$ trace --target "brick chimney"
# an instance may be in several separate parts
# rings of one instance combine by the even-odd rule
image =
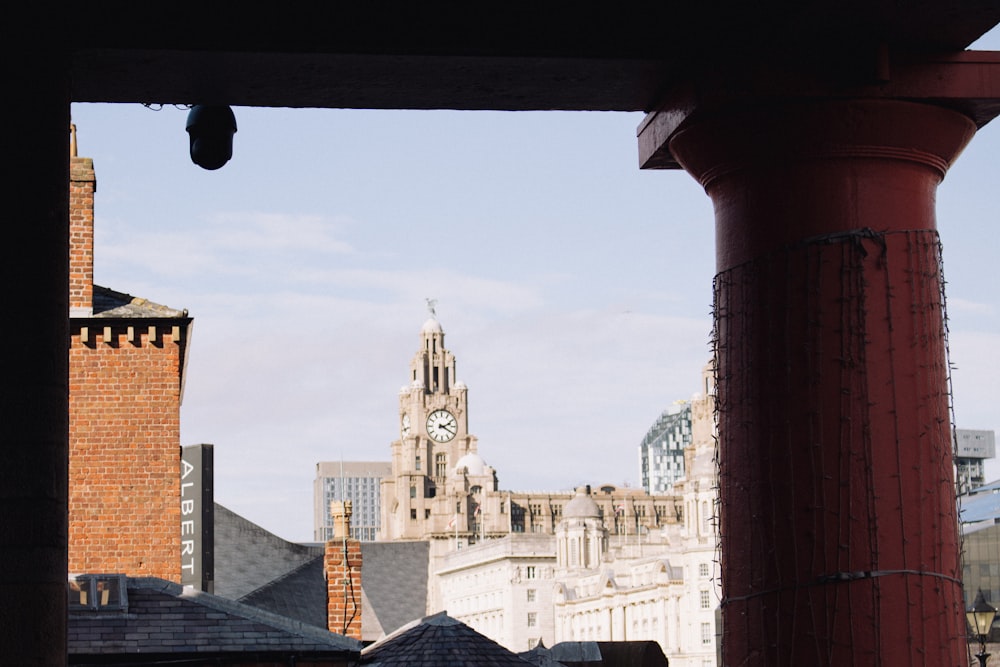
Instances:
[[[340,634],[361,640],[361,573],[362,559],[360,541],[350,538],[351,501],[331,501],[331,511],[334,527],[334,536],[325,545],[324,567],[327,584],[328,614],[328,630]]]
[[[93,315],[94,215],[94,194],[96,190],[96,179],[92,159],[78,157],[76,147],[76,129],[74,124],[71,129],[70,192],[70,239],[69,296],[70,316],[85,317]]]

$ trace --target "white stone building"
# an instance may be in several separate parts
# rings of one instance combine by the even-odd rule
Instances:
[[[697,393],[692,400],[692,444],[685,450],[686,477],[674,485],[683,507],[683,521],[643,535],[608,537],[599,518],[600,510],[588,495],[580,493],[565,509],[565,519],[557,530],[557,557],[554,603],[555,641],[657,640],[673,667],[714,667],[717,663],[718,633],[715,612],[721,599],[717,527],[714,519],[717,499],[717,477],[715,459],[714,395]],[[594,562],[593,550],[598,543],[608,545],[598,561]],[[711,378],[710,369],[705,369],[705,377]]]
[[[511,534],[503,538],[484,542],[463,550],[451,552],[441,558],[436,574],[445,612],[514,652],[534,648],[540,641],[549,647],[554,643],[553,610],[553,580],[556,562],[553,536],[542,534]]]

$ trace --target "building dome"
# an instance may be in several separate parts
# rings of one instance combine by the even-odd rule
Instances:
[[[459,459],[455,467],[456,472],[464,468],[466,469],[469,475],[481,475],[485,474],[485,469],[486,465],[484,460],[476,453],[470,452]]]
[[[578,488],[576,495],[564,506],[563,513],[564,518],[600,518],[600,510],[597,504],[587,493],[587,487]]]
[[[422,333],[427,334],[442,334],[443,330],[440,324],[436,319],[432,317],[427,320],[424,324],[422,328]]]

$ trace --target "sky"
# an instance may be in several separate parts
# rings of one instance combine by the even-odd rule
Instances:
[[[639,171],[635,135],[642,113],[379,111],[234,108],[238,125],[232,162],[216,172],[204,171],[189,162],[184,108],[74,104],[80,155],[94,158],[96,174],[95,283],[188,311],[195,318],[181,412],[181,444],[214,444],[216,501],[288,540],[312,540],[312,485],[317,461],[390,459],[390,444],[398,435],[398,400],[431,298],[469,395],[469,428],[505,490],[567,490],[584,483],[639,484],[638,444],[662,410],[698,391],[701,367],[710,359],[711,287],[714,270],[713,210],[702,188],[683,171]],[[944,246],[955,419],[960,428],[1000,430],[1000,298],[994,266],[998,257],[1000,119],[980,130],[938,189],[938,224]],[[1000,50],[1000,30],[993,30],[974,47]],[[987,465],[990,479],[1000,477],[1000,461]]]

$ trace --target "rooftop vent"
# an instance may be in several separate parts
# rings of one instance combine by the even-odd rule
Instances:
[[[70,575],[68,583],[68,595],[69,611],[127,611],[127,593],[126,578],[124,574],[101,574],[99,575]]]

